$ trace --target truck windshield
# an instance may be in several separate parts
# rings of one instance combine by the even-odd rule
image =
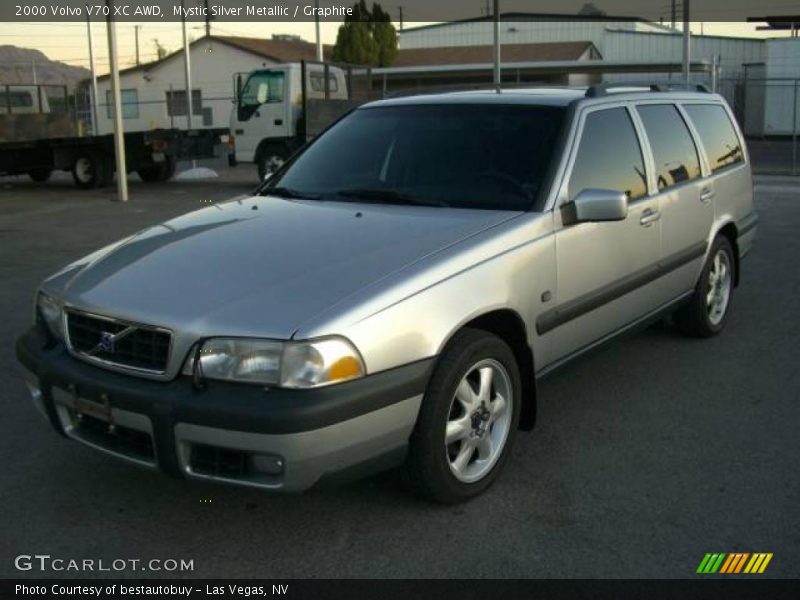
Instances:
[[[560,107],[509,105],[436,104],[375,107],[356,110],[317,139],[284,170],[269,181],[262,193],[312,199],[401,204],[412,204],[498,210],[531,210],[552,157],[554,147],[563,119],[564,109]]]
[[[284,91],[285,73],[281,71],[259,71],[250,75],[245,84],[241,93],[240,104],[244,106],[256,106],[267,103],[278,102],[282,102],[284,97]]]

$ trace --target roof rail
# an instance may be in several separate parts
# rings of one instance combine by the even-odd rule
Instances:
[[[618,89],[625,92],[629,88],[645,88],[640,91],[656,92],[687,91],[706,93],[711,93],[707,86],[700,84],[692,84],[661,82],[604,82],[588,87],[585,94],[586,97],[600,97],[608,95],[611,90]]]

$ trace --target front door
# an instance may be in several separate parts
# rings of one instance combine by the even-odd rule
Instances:
[[[253,161],[259,144],[266,139],[273,140],[284,139],[291,136],[291,117],[288,111],[290,103],[288,97],[290,83],[286,69],[258,70],[250,74],[242,89],[238,102],[231,119],[231,131],[235,137],[236,159],[247,163]]]
[[[649,312],[654,307],[652,274],[659,260],[661,228],[658,197],[649,197],[645,162],[635,127],[627,106],[619,105],[611,108],[589,109],[581,116],[571,169],[567,169],[566,181],[559,200],[567,206],[583,189],[605,189],[625,192],[630,202],[626,220],[611,222],[589,222],[570,224],[563,211],[555,211],[556,235],[557,290],[553,309],[541,317],[537,327],[540,333],[553,332],[553,359],[563,359]]]

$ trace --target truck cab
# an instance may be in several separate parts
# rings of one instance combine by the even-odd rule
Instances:
[[[287,63],[237,76],[235,105],[231,115],[231,127],[233,152],[231,156],[233,165],[237,162],[252,162],[258,165],[260,180],[280,166],[292,152],[305,142],[306,100],[348,100],[348,94],[346,78],[343,69],[318,63]]]

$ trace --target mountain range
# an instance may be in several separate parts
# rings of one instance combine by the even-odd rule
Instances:
[[[52,60],[39,50],[8,45],[0,45],[0,84],[30,84],[34,82],[34,71],[36,82],[40,84],[67,85],[70,90],[74,89],[77,82],[90,76],[90,71],[82,67],[73,66],[62,62]]]

